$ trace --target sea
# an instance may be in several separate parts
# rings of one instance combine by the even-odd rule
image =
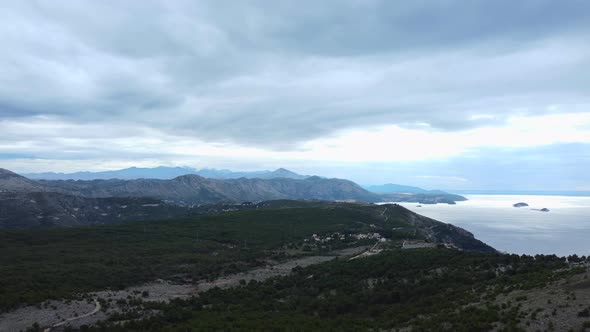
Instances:
[[[441,204],[431,205],[401,202],[397,203],[419,214],[463,228],[473,233],[475,237],[502,252],[533,255],[538,254],[555,254],[559,256],[565,256],[574,254],[590,256],[590,197],[556,196],[522,195],[463,195],[468,199],[455,205]],[[528,207],[514,208],[513,204],[521,202],[528,203]],[[542,212],[535,209],[547,208],[550,212]]]

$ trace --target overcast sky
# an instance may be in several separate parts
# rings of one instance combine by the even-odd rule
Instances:
[[[474,189],[551,189],[590,190],[590,1],[371,1],[230,1],[50,1],[2,1],[0,12],[0,166],[20,172],[102,170],[136,166],[174,165],[249,170],[285,167],[301,173],[349,178],[363,184],[394,182],[435,188]]]

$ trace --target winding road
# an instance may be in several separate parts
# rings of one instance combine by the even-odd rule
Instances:
[[[389,216],[384,214],[387,212],[387,209],[388,211],[387,206],[380,215],[385,217],[385,222],[387,222],[389,218]]]
[[[67,319],[61,322],[55,324],[48,328],[44,329],[44,332],[50,332],[52,328],[56,328],[60,326],[64,325],[72,321],[88,317],[97,313],[101,308],[101,304],[96,300],[98,299],[94,299],[95,307],[91,312],[81,315],[70,318]]]

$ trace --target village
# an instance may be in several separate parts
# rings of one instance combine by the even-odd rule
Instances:
[[[388,248],[414,249],[421,248],[432,248],[437,246],[437,244],[421,240],[413,240],[393,241],[387,238],[379,232],[351,233],[334,232],[334,233],[322,235],[314,234],[304,239],[303,251],[313,251],[317,249],[321,250],[326,249],[339,249],[348,246],[354,246],[374,244],[370,251],[376,253],[387,247]],[[442,244],[447,248],[455,248],[455,246],[448,244]]]

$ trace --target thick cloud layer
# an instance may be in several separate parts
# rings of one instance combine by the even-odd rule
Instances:
[[[390,123],[406,125],[427,124],[436,129],[454,130],[487,124],[474,118],[482,114],[494,114],[498,122],[514,112],[533,114],[548,112],[548,107],[557,105],[561,111],[578,111],[590,104],[590,48],[586,40],[590,27],[590,7],[584,0],[559,3],[552,1],[436,2],[399,3],[388,1],[340,1],[309,5],[296,1],[266,2],[93,2],[40,2],[18,2],[2,11],[0,34],[4,43],[1,58],[0,106],[3,118],[54,115],[68,122],[134,123],[213,141],[219,140],[258,145],[284,147],[337,130],[357,126]]]
[[[0,154],[6,160],[16,156],[70,160],[99,158],[103,160],[132,157],[174,160],[173,156],[185,153],[192,140],[211,146],[225,145],[231,150],[246,148],[285,152],[305,150],[311,142],[353,131],[392,126],[428,132],[463,132],[480,128],[508,126],[514,117],[590,112],[590,4],[586,1],[418,1],[406,2],[369,0],[329,1],[176,1],[35,1],[3,3],[0,12],[0,126],[16,129],[0,131]],[[168,151],[165,146],[172,143],[186,147]]]

